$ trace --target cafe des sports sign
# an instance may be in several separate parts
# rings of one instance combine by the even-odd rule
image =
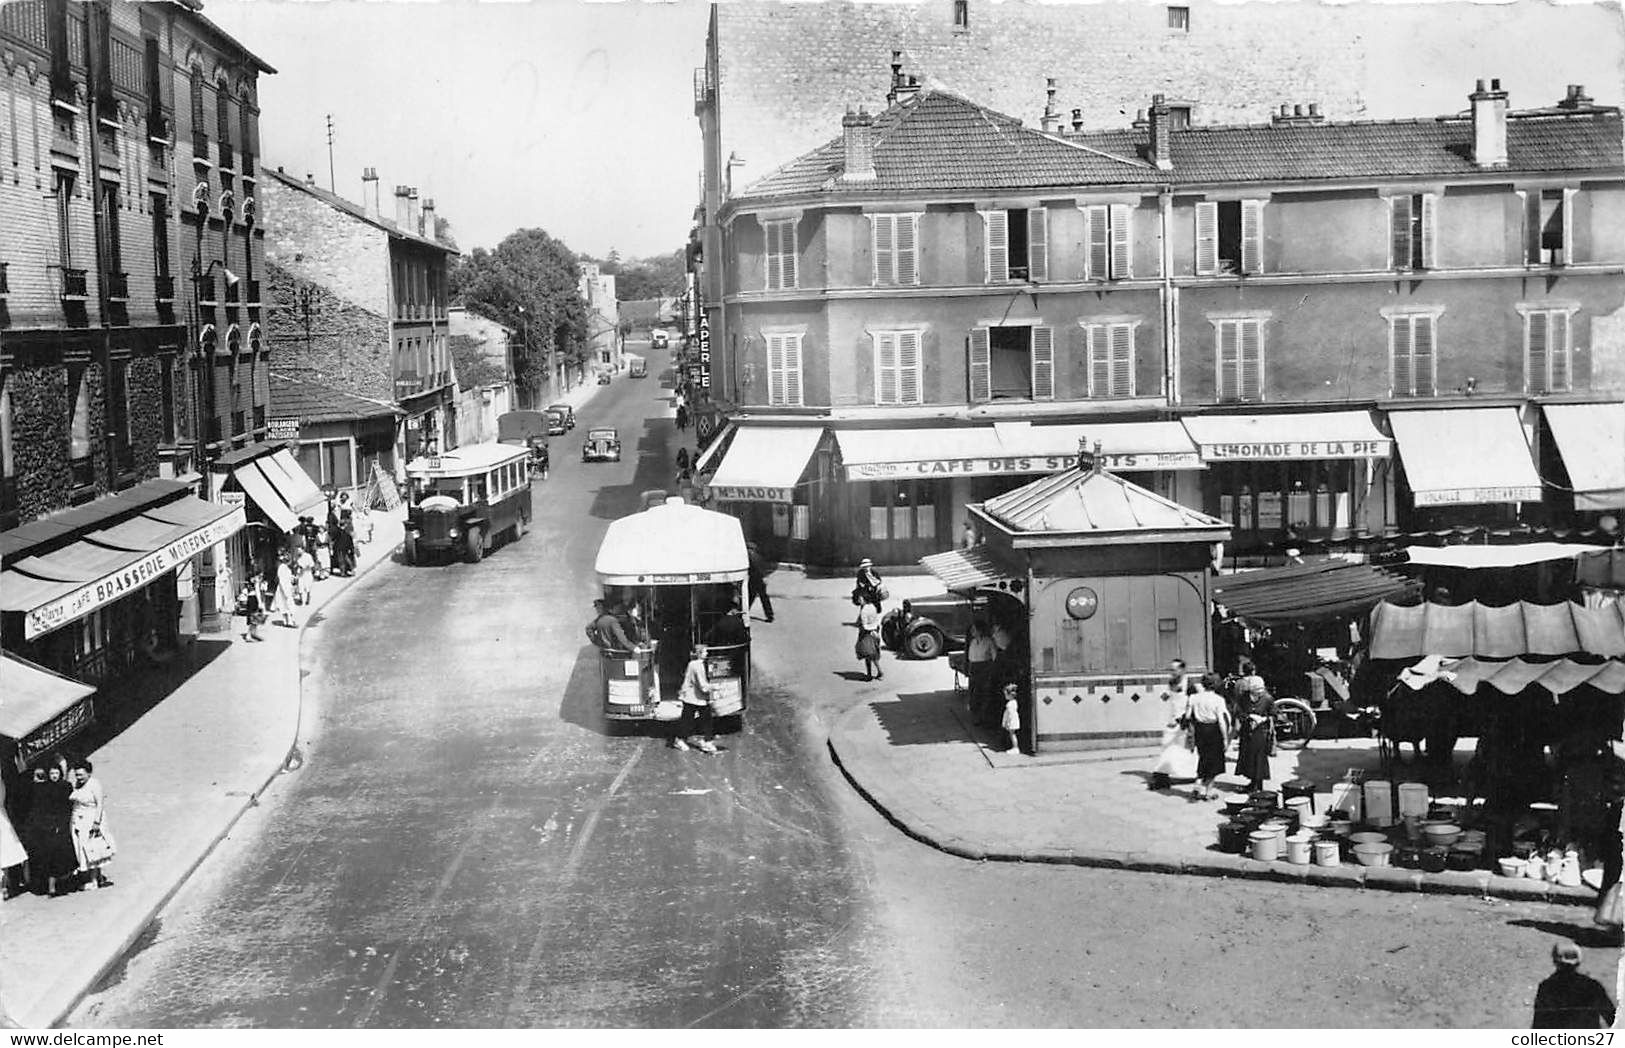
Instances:
[[[25,613],[24,639],[33,639],[90,613],[137,590],[178,567],[205,549],[230,537],[246,525],[245,508],[238,506],[225,516],[158,549],[108,575]]]
[[[1069,454],[996,457],[981,456],[893,462],[847,463],[845,468],[849,481],[1013,474],[1050,473],[1076,466],[1079,454],[1073,452]],[[1151,453],[1101,454],[1102,467],[1112,471],[1147,471],[1203,468],[1203,460],[1194,452]]]

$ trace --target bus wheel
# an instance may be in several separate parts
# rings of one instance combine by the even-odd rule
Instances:
[[[482,528],[471,528],[465,532],[465,559],[469,564],[478,563],[483,557],[483,539]]]
[[[524,536],[528,529],[529,523],[528,516],[522,513],[513,528],[513,540],[517,541]]]
[[[403,562],[411,566],[417,563],[417,547],[416,540],[409,536],[404,539],[402,549]]]

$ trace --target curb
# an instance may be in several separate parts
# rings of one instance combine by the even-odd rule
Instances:
[[[347,579],[344,586],[331,592],[321,603],[311,606],[311,613],[300,626],[295,641],[295,659],[292,665],[297,702],[293,740],[264,781],[243,799],[222,827],[196,855],[177,867],[172,882],[151,905],[138,911],[138,918],[131,930],[119,940],[110,955],[85,978],[74,979],[75,986],[68,990],[69,998],[65,1004],[52,1007],[50,1014],[39,1024],[24,1019],[24,1028],[47,1029],[59,1027],[89,992],[126,953],[164,909],[174,896],[231,831],[249,809],[258,805],[260,797],[286,769],[289,758],[298,745],[298,735],[303,723],[303,686],[297,654],[310,618],[330,604],[381,565],[390,561],[401,545],[398,541],[385,555]],[[42,995],[41,1001],[49,1000],[57,986]]]
[[[1004,842],[974,842],[925,820],[894,811],[859,780],[848,760],[843,760],[836,737],[848,734],[840,727],[845,718],[864,711],[862,706],[840,715],[825,742],[835,765],[857,793],[903,834],[939,851],[967,860],[1058,864],[1158,874],[1260,880],[1311,885],[1316,887],[1365,889],[1420,894],[1471,896],[1591,907],[1598,899],[1588,888],[1568,888],[1541,881],[1500,877],[1488,871],[1447,871],[1438,875],[1391,867],[1293,865],[1283,862],[1262,862],[1243,855],[1213,851],[1193,855],[1083,848],[1055,841],[1012,849]]]

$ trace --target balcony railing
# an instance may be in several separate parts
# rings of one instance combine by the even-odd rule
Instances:
[[[209,141],[206,133],[194,131],[192,134],[193,152],[194,159],[200,159],[207,162],[209,154]]]
[[[226,142],[220,142],[218,146],[218,167],[222,170],[229,171],[234,170],[235,159],[233,146]]]
[[[87,285],[87,270],[68,268],[64,267],[61,271],[62,277],[62,298],[70,300],[84,300],[88,298]]]
[[[128,300],[128,276],[126,272],[110,271],[106,274],[107,284],[107,295],[110,301],[124,302]]]
[[[247,286],[246,297],[247,303],[251,305],[258,305],[262,301],[261,296],[261,282],[257,280],[250,280],[245,282]]]
[[[174,301],[175,294],[174,290],[175,284],[173,275],[160,274],[155,277],[155,296],[157,301],[161,303]]]
[[[217,304],[217,288],[215,279],[212,275],[197,277],[197,295],[199,304],[212,305]]]

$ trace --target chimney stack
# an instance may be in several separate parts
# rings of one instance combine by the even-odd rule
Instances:
[[[416,187],[409,187],[408,194],[408,212],[409,220],[408,231],[418,235],[422,234],[418,191]]]
[[[1325,122],[1318,103],[1311,103],[1307,105],[1282,103],[1278,113],[1271,113],[1271,123],[1276,126],[1297,126],[1319,124]]]
[[[887,96],[888,107],[897,101],[899,88],[905,81],[902,72],[902,51],[894,49],[891,53],[891,81]]]
[[[1584,85],[1570,83],[1567,87],[1566,97],[1558,103],[1558,107],[1564,109],[1578,109],[1591,106],[1594,100],[1585,94]]]
[[[1081,133],[1083,126],[1082,112],[1081,108],[1074,108],[1071,112],[1071,116],[1072,130],[1076,133]]]
[[[365,168],[362,178],[363,184],[363,203],[365,212],[369,218],[375,221],[380,220],[379,199],[379,185],[378,176],[375,168]]]
[[[410,218],[409,187],[397,184],[394,188],[395,206],[395,225],[403,231],[409,229]]]
[[[422,220],[423,236],[430,239],[439,239],[436,235],[435,204],[433,198],[425,198],[422,202]]]
[[[1173,167],[1171,152],[1171,115],[1164,95],[1156,93],[1153,97],[1148,117],[1149,143],[1148,157],[1156,167],[1162,170],[1169,170]]]
[[[1479,79],[1470,98],[1473,127],[1473,160],[1481,168],[1505,167],[1508,163],[1507,142],[1507,93],[1502,90],[1499,79],[1492,79],[1487,90],[1483,79]]]
[[[855,114],[849,108],[842,121],[844,144],[844,168],[841,178],[842,182],[872,181],[876,176],[873,154],[873,118],[861,106]]]
[[[1046,77],[1046,102],[1041,122],[1041,128],[1044,132],[1053,134],[1062,131],[1062,118],[1056,107],[1056,96],[1057,92],[1056,81],[1055,77]]]

